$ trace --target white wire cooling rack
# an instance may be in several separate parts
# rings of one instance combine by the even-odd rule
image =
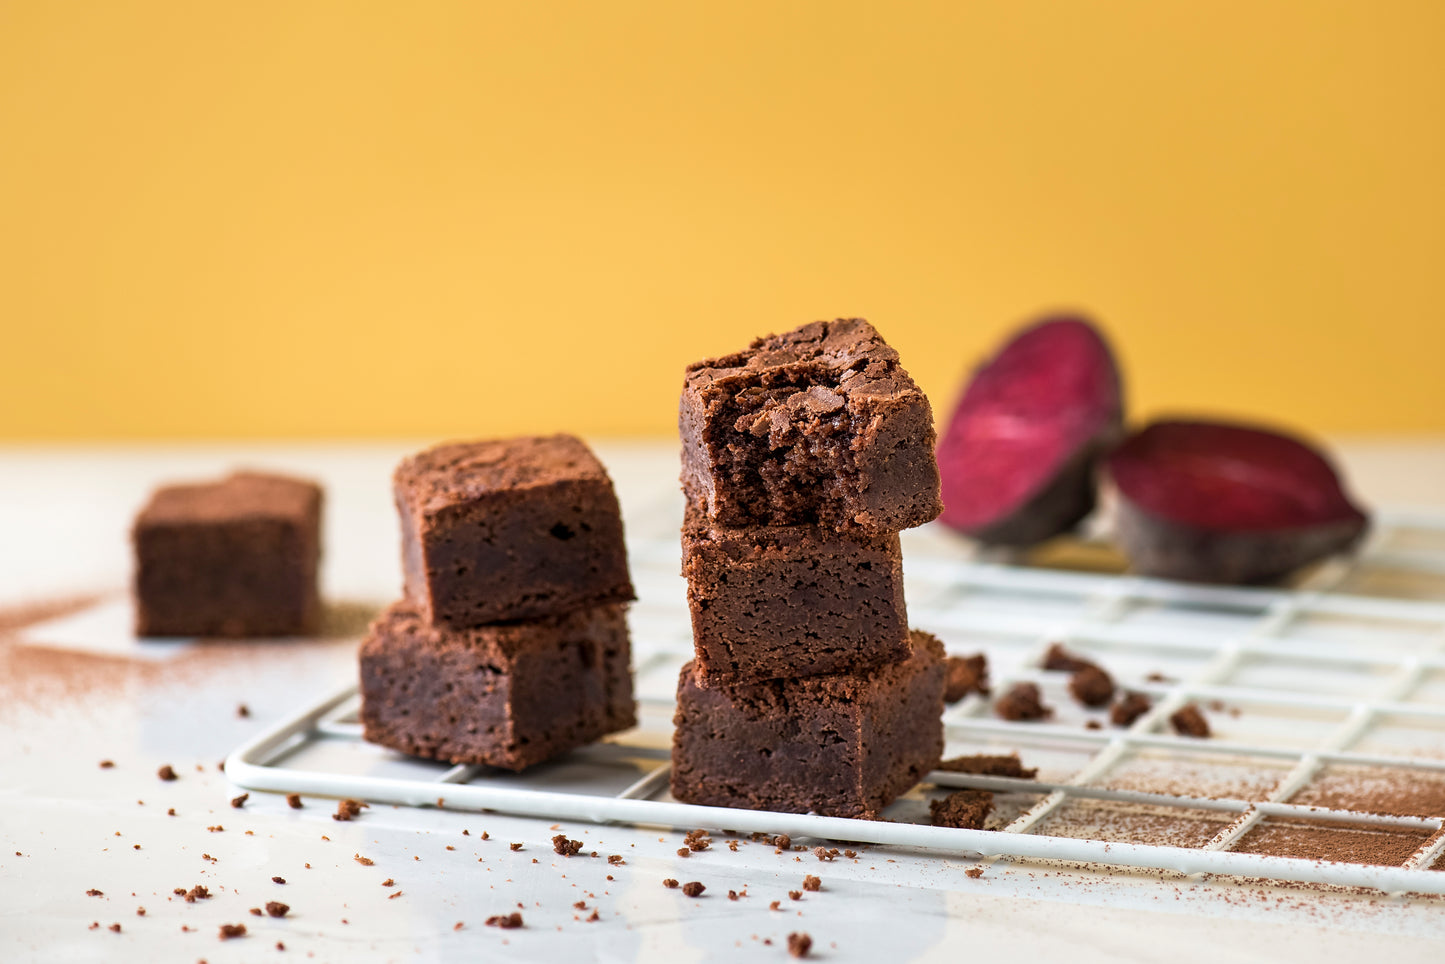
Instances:
[[[875,821],[697,806],[675,802],[667,792],[673,694],[679,667],[692,651],[671,512],[652,515],[656,531],[630,543],[639,600],[631,612],[640,722],[637,728],[520,774],[411,759],[361,741],[353,686],[238,748],[226,762],[227,776],[247,789],[352,797],[406,805],[491,810],[550,818],[685,828],[700,827],[911,847],[942,853],[1113,864],[1191,874],[1221,874],[1418,893],[1445,894],[1445,799],[1445,601],[1445,563],[1445,514],[1401,511],[1382,513],[1368,542],[1356,556],[1330,561],[1293,589],[1222,588],[985,561],[932,526],[904,536],[909,622],[940,636],[952,655],[987,652],[996,693],[1022,679],[1038,683],[1054,714],[1047,722],[1019,723],[994,718],[988,700],[972,695],[946,712],[947,755],[1017,752],[1039,775],[1028,780],[937,771]],[[1067,675],[1040,670],[1041,655],[1056,642],[1104,666],[1124,688],[1150,695],[1154,707],[1125,730],[1111,727],[1104,712],[1084,709],[1067,695]],[[929,827],[927,801],[959,786],[995,791],[996,811],[989,831]],[[1174,735],[1168,716],[1191,701],[1205,710],[1213,732],[1206,740]]]

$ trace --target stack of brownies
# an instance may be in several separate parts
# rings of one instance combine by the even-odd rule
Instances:
[[[672,770],[672,795],[684,802],[842,816],[873,816],[937,764],[943,748],[943,648],[936,638],[907,628],[898,531],[930,521],[941,511],[930,405],[875,329],[860,318],[810,324],[788,334],[756,340],[745,352],[693,364],[687,371],[680,412],[686,510],[682,542],[696,653],[679,678]]]
[[[576,437],[559,435],[447,444],[405,459],[394,474],[394,491],[402,525],[405,598],[387,609],[371,626],[361,650],[361,717],[366,740],[421,757],[519,770],[636,724],[625,604],[635,598],[628,571],[620,510],[610,478],[593,453]]]

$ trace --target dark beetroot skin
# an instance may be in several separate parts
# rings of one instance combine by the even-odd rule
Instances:
[[[1072,529],[1095,505],[1095,462],[1122,434],[1122,395],[1118,370],[1108,344],[1094,325],[1080,317],[1056,317],[1041,321],[1020,332],[975,373],[938,446],[937,455],[942,483],[942,522],[984,543],[1026,547]]]
[[[1108,457],[1104,471],[1119,497],[1115,537],[1138,574],[1204,582],[1246,584],[1275,582],[1305,565],[1355,545],[1368,528],[1368,517],[1344,492],[1337,472],[1322,454],[1299,439],[1265,429],[1236,424],[1198,421],[1158,421],[1133,434]]]

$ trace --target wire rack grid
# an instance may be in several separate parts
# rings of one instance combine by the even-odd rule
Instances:
[[[1023,723],[994,718],[989,700],[972,695],[944,713],[949,754],[1016,752],[1039,773],[1032,780],[937,771],[875,821],[697,806],[676,802],[667,791],[673,696],[679,667],[692,651],[671,509],[659,507],[629,546],[639,597],[630,614],[639,707],[639,727],[520,774],[411,759],[361,741],[352,686],[241,746],[227,761],[227,775],[247,789],[356,797],[405,805],[492,810],[551,818],[683,828],[702,827],[899,846],[973,856],[1099,863],[1193,874],[1218,874],[1445,895],[1445,803],[1445,602],[1445,539],[1445,514],[1403,510],[1382,513],[1367,544],[1353,557],[1331,560],[1293,589],[1206,587],[1097,572],[1043,568],[981,558],[932,527],[905,535],[906,590],[911,624],[938,634],[951,654],[987,653],[996,691],[1021,680],[1037,683],[1054,712],[1048,721]],[[1126,728],[1108,726],[1107,713],[1082,707],[1067,695],[1067,675],[1041,669],[1042,655],[1056,642],[1104,666],[1125,689],[1149,695],[1153,708]],[[989,830],[928,826],[928,800],[959,787],[994,791],[997,807]],[[1189,702],[1206,708],[1213,735],[1197,740],[1172,733],[1168,718]]]

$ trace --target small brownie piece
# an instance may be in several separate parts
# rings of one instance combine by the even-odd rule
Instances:
[[[391,605],[371,626],[360,650],[361,718],[366,740],[420,757],[520,770],[635,724],[628,636],[623,605],[611,604],[535,620],[456,631],[428,623],[412,603],[405,601]]]
[[[965,755],[942,760],[936,769],[947,772],[953,772],[1024,779],[1033,779],[1037,776],[1038,768],[1025,768],[1016,752],[1005,755]]]
[[[948,656],[945,662],[946,683],[945,694],[945,701],[950,704],[959,701],[970,693],[977,693],[984,696],[990,695],[986,654],[980,653],[968,657]]]
[[[1042,702],[1041,692],[1036,684],[1029,682],[1021,682],[1013,685],[1005,694],[995,701],[994,712],[1003,719],[1011,721],[1034,721],[1048,718],[1053,715],[1053,710]]]
[[[136,633],[141,636],[190,636],[239,637],[303,635],[317,631],[320,615],[318,580],[322,491],[314,482],[254,472],[239,472],[219,481],[158,488],[136,519],[131,533],[135,552]]]
[[[943,798],[929,801],[931,824],[935,826],[968,829],[984,829],[987,818],[993,809],[994,793],[986,791],[966,789],[954,792]]]
[[[1100,667],[1090,664],[1082,667],[1074,672],[1069,681],[1069,690],[1072,696],[1082,704],[1089,707],[1101,707],[1107,705],[1113,698],[1116,688],[1112,677]]]
[[[1114,726],[1128,727],[1152,708],[1152,701],[1147,695],[1136,692],[1129,692],[1120,698],[1111,709],[1110,718]]]
[[[406,593],[427,620],[459,628],[552,615],[602,603],[631,601],[635,597],[629,576],[618,500],[604,467],[582,441],[568,434],[446,444],[404,459],[394,474],[394,494],[401,518]]]
[[[680,801],[708,805],[856,817],[873,816],[937,765],[943,749],[943,649],[935,637],[915,630],[909,659],[862,675],[836,674],[703,689],[698,685],[692,664],[685,665],[680,675],[672,757],[671,792]]]
[[[744,352],[695,363],[687,368],[679,415],[683,452],[682,483],[690,498],[704,507],[712,523],[725,526],[815,524],[834,529],[857,528],[871,533],[894,532],[930,521],[941,513],[938,470],[934,457],[935,434],[929,402],[899,363],[897,352],[862,318],[814,322],[788,333],[757,339]]]
[[[908,657],[910,649],[905,609],[900,545],[898,535],[846,535],[811,525],[712,528],[699,508],[689,503],[682,534],[683,574],[687,579],[699,684],[709,686],[844,672],[861,673]]]

